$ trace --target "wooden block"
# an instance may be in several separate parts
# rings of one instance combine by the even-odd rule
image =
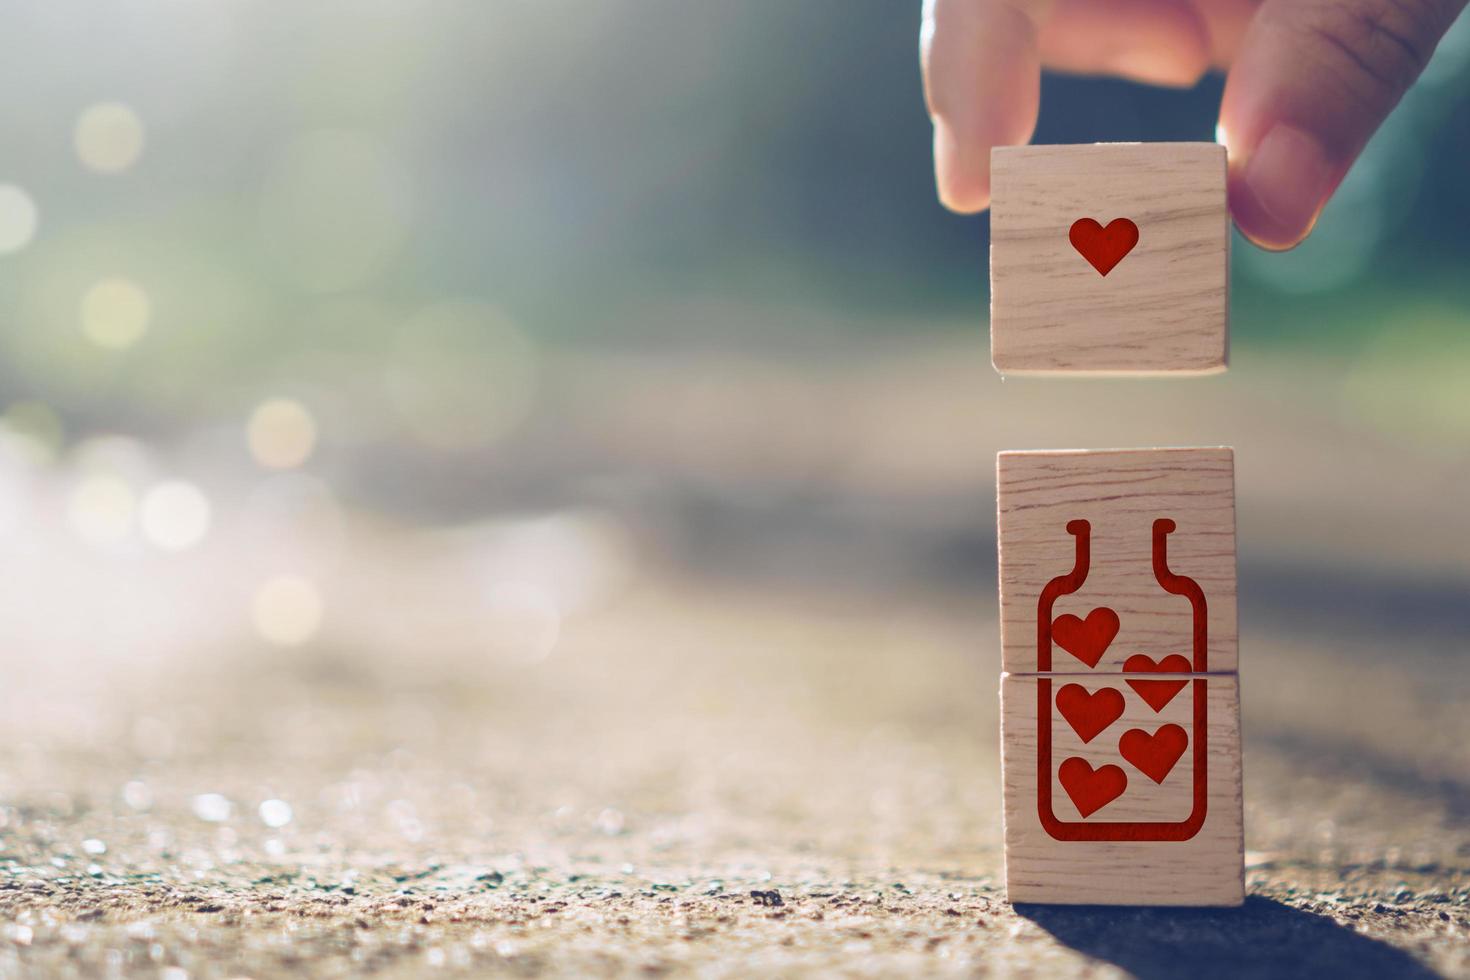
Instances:
[[[1229,227],[1226,203],[1226,152],[1215,143],[1116,144],[996,147],[992,152],[991,251],[991,332],[993,365],[1002,373],[1092,373],[1115,374],[1212,373],[1227,368]]]
[[[1236,906],[1243,902],[1243,838],[1237,677],[1231,675],[1099,674],[1002,677],[1002,726],[1006,876],[1009,901],[1070,904]]]
[[[1237,637],[1233,452],[1228,448],[1003,452],[998,455],[998,541],[1003,670],[1014,672],[1151,670],[1235,672],[1237,665]]]
[[[1237,668],[1233,452],[1227,448],[1005,452],[997,457],[1002,647],[1002,733],[1008,894],[1014,902],[1198,905],[1238,905],[1244,899]]]

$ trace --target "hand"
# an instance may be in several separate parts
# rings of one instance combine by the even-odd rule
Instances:
[[[940,200],[953,210],[970,214],[988,207],[991,147],[1028,142],[1036,124],[1041,65],[1063,71],[1118,76],[1158,85],[1191,87],[1210,67],[1229,68],[1218,128],[1229,154],[1229,207],[1241,232],[1262,248],[1285,249],[1300,243],[1370,137],[1418,76],[1467,0],[924,0],[921,52],[927,102],[933,123],[936,182]]]

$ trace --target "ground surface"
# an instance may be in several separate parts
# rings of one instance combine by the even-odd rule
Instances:
[[[184,557],[93,553],[67,541],[63,520],[44,509],[4,558],[4,716],[0,718],[0,976],[409,976],[461,973],[948,974],[1470,976],[1470,675],[1462,665],[1470,619],[1461,460],[1353,422],[1336,375],[1239,363],[1229,381],[1136,387],[999,385],[969,347],[917,355],[880,351],[840,366],[789,359],[568,361],[551,380],[558,399],[518,445],[438,485],[434,507],[521,515],[428,528],[411,517],[413,457],[349,459],[330,474],[343,502],[262,509],[222,493],[210,543]],[[992,454],[999,447],[1232,442],[1238,446],[1249,903],[1235,912],[1012,908],[1003,901],[998,800]],[[284,558],[319,584],[327,611],[320,634],[304,646],[275,649],[251,633],[250,593]],[[38,500],[61,491],[64,473],[36,472]]]

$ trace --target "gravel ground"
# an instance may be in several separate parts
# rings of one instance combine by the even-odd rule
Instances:
[[[1250,903],[1240,912],[1010,908],[1001,885],[993,684],[968,639],[992,627],[954,603],[803,602],[684,586],[642,590],[568,630],[555,656],[531,669],[493,669],[465,678],[447,661],[411,664],[340,652],[203,664],[98,694],[44,728],[6,734],[0,906],[7,974],[206,976],[455,972],[837,972],[871,975],[1026,971],[1231,976],[1253,969],[1280,975],[1470,975],[1470,880],[1463,784],[1415,775],[1384,778],[1349,749],[1276,724],[1262,687],[1293,682],[1272,672],[1246,691]]]

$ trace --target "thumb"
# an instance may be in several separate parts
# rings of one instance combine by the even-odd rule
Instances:
[[[1231,210],[1243,234],[1263,248],[1288,249],[1306,237],[1321,210],[1371,136],[1417,78],[1467,0],[1266,0],[1253,18],[1228,76],[1219,120],[1230,159],[1229,193]]]

